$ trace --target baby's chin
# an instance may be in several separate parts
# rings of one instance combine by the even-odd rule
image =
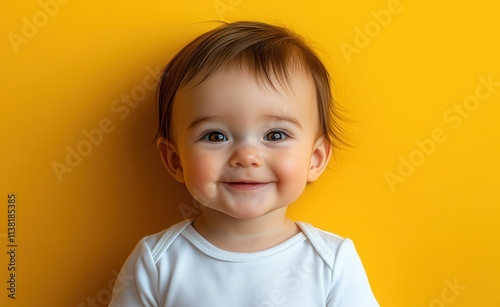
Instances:
[[[240,204],[237,208],[229,209],[231,210],[226,209],[218,211],[218,214],[223,215],[226,219],[239,222],[256,222],[260,220],[263,221],[263,220],[272,221],[274,216],[281,220],[280,215],[274,214],[283,209],[286,213],[287,207],[279,208],[268,208],[251,205]],[[218,209],[211,209],[216,211]]]

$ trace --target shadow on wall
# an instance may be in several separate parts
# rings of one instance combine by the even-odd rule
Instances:
[[[196,212],[192,205],[192,199],[184,185],[176,181],[163,166],[154,138],[157,126],[155,92],[151,91],[145,99],[123,120],[114,121],[116,127],[114,132],[108,136],[107,144],[103,144],[95,158],[101,159],[100,166],[88,171],[90,177],[84,180],[87,190],[99,191],[102,197],[85,210],[86,223],[93,223],[95,228],[90,236],[100,239],[91,241],[90,251],[85,251],[90,261],[86,262],[86,274],[96,277],[91,283],[87,283],[80,293],[78,306],[107,306],[111,298],[111,292],[117,275],[126,259],[141,238],[160,231],[186,218],[191,217]],[[95,222],[95,216],[90,211],[100,212],[104,218],[98,216],[99,222]],[[193,208],[190,212],[187,208]]]
[[[191,197],[184,185],[176,181],[168,172],[165,168],[161,160],[154,136],[157,128],[157,120],[156,101],[154,96],[146,102],[142,109],[138,109],[137,116],[132,119],[130,124],[127,128],[132,129],[125,134],[130,137],[127,143],[128,149],[131,155],[131,167],[130,180],[132,180],[130,186],[135,186],[139,187],[134,192],[139,199],[144,198],[148,200],[148,203],[141,203],[140,207],[147,206],[150,214],[147,220],[142,221],[143,224],[152,224],[149,228],[153,231],[160,231],[178,222],[187,217],[182,210],[182,204],[188,203],[191,204]],[[136,204],[130,204],[132,207]]]

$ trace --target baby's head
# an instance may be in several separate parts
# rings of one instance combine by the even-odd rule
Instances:
[[[330,81],[329,75],[323,64],[310,47],[306,45],[302,38],[287,29],[258,22],[236,22],[223,25],[196,38],[186,46],[172,59],[164,70],[160,83],[158,94],[159,98],[159,123],[158,136],[168,139],[170,131],[174,98],[179,88],[196,78],[201,82],[214,73],[225,67],[238,65],[247,67],[255,77],[274,86],[271,76],[276,76],[279,82],[289,82],[289,70],[299,67],[313,79],[320,123],[320,132],[334,147],[344,143],[340,135],[339,126],[335,120],[338,116],[331,94]]]
[[[165,69],[159,87],[159,146],[165,166],[178,181],[185,183],[192,196],[204,206],[235,218],[250,218],[284,208],[299,197],[308,182],[315,181],[324,170],[331,154],[331,148],[342,142],[335,120],[336,115],[330,89],[329,75],[321,61],[302,39],[287,29],[257,22],[238,22],[223,25],[196,38],[182,49],[170,62]]]

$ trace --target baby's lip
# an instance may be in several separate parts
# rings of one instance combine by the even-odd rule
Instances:
[[[266,183],[265,181],[261,181],[248,179],[231,179],[233,180],[224,181],[224,183],[246,183],[250,184],[259,183]]]
[[[260,188],[266,186],[269,182],[254,181],[248,180],[237,180],[233,181],[227,181],[222,183],[230,187],[241,190],[252,190]]]

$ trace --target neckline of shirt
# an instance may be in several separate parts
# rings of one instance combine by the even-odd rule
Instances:
[[[302,231],[283,242],[275,246],[261,251],[253,252],[233,252],[224,250],[212,244],[197,232],[191,224],[186,227],[186,230],[181,234],[199,250],[208,256],[219,260],[233,262],[247,262],[260,260],[277,255],[308,239]]]

